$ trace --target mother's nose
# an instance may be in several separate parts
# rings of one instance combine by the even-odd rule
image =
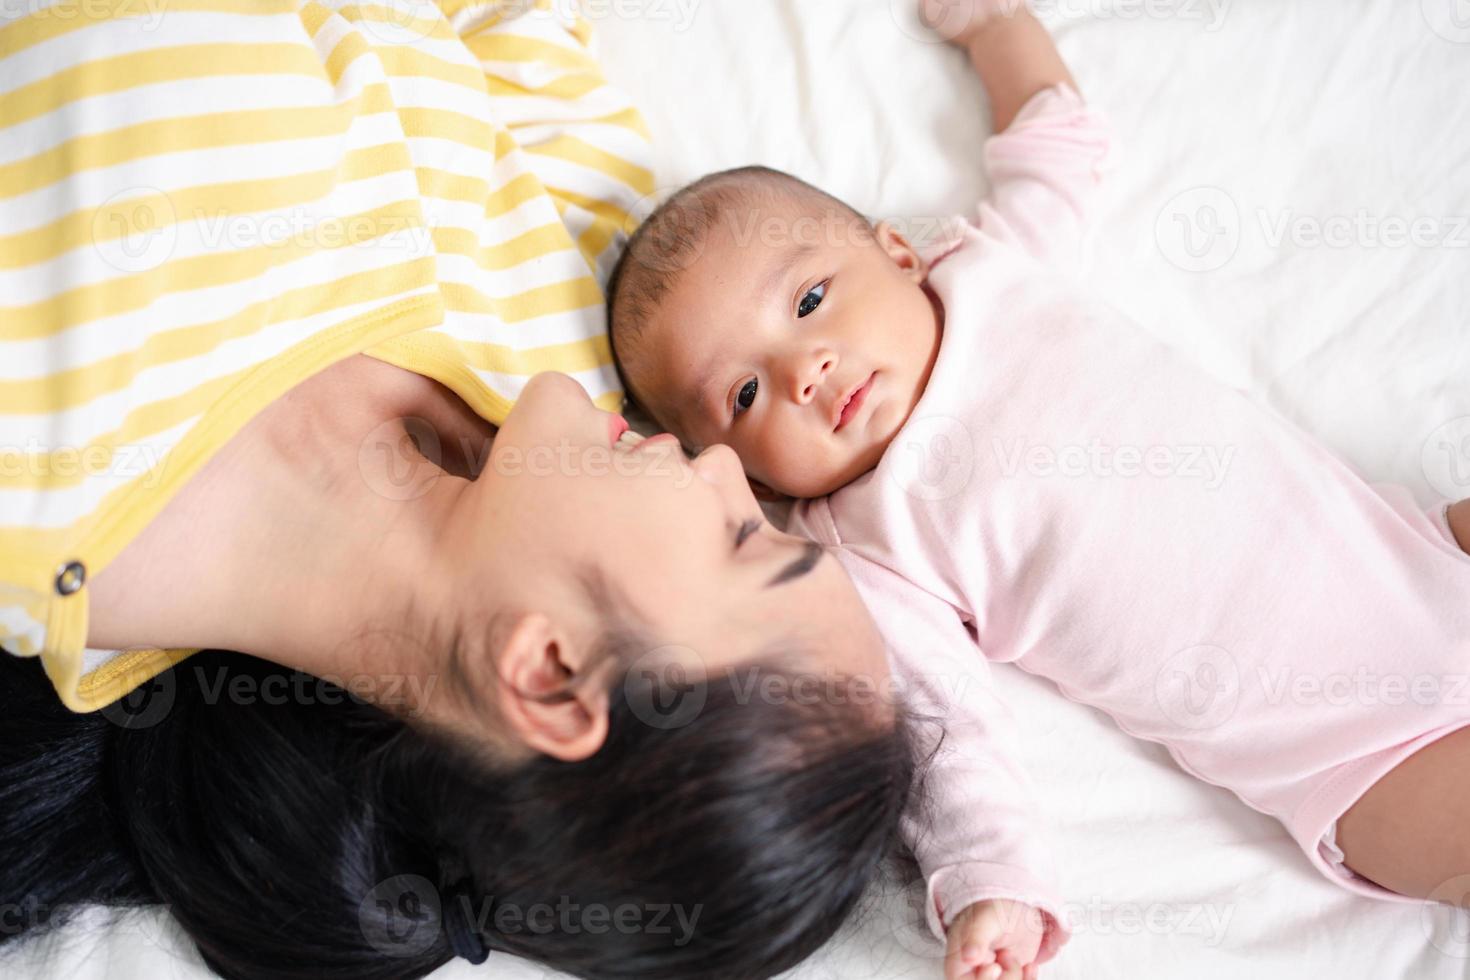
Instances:
[[[703,450],[692,462],[692,466],[698,476],[706,482],[718,487],[725,488],[735,484],[744,485],[746,481],[742,465],[735,451],[726,445],[716,445]]]

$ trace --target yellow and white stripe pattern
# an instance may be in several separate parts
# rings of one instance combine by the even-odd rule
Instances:
[[[637,201],[653,191],[646,128],[636,109],[606,82],[588,49],[589,28],[567,0],[89,0],[27,0],[0,10],[0,646],[18,655],[40,655],[64,702],[77,711],[102,707],[187,654],[182,651],[88,651],[85,576],[102,570],[211,456],[256,413],[307,376],[360,351],[443,382],[492,423],[502,420],[528,377],[548,368],[573,374],[607,408],[622,400],[605,335],[601,282]]]

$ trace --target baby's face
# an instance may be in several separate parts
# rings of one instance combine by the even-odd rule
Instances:
[[[772,205],[722,218],[708,233],[702,252],[679,277],[644,330],[631,380],[652,413],[689,443],[702,447],[724,442],[736,450],[751,480],[777,492],[803,498],[826,495],[872,469],[912,411],[924,388],[939,345],[939,311],[925,286],[927,267],[903,238],[885,224],[873,230],[845,214],[794,204]]]

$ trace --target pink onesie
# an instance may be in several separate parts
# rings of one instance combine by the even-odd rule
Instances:
[[[1440,503],[1426,516],[1402,487],[1373,487],[1282,417],[1193,367],[1124,316],[1080,290],[1071,278],[1109,136],[1097,117],[1068,87],[1036,95],[1011,127],[985,145],[993,193],[933,267],[929,281],[945,312],[939,356],[922,399],[875,469],[832,495],[799,505],[792,526],[837,550],[889,643],[894,669],[914,710],[937,719],[945,732],[923,799],[906,818],[908,835],[929,886],[929,920],[937,935],[963,907],[985,898],[1015,898],[1052,912],[1043,958],[1067,938],[1050,858],[1037,833],[1028,781],[1014,761],[1012,723],[989,683],[989,663],[1011,662],[1054,683],[1069,698],[1105,711],[1128,733],[1165,745],[1181,767],[1281,821],[1317,867],[1345,888],[1382,897],[1391,895],[1342,868],[1331,842],[1336,820],[1377,779],[1421,746],[1470,721],[1470,558],[1453,543]]]

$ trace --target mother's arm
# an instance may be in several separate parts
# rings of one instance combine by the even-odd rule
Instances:
[[[607,254],[620,232],[630,230],[636,203],[654,192],[654,178],[649,159],[649,133],[642,115],[621,89],[608,85],[598,62],[590,51],[591,27],[584,17],[567,17],[549,4],[516,4],[519,13],[506,17],[506,3],[468,0],[438,0],[443,13],[483,68],[496,113],[496,122],[505,126],[524,155],[524,162],[552,196],[592,270],[605,272],[613,258]]]

